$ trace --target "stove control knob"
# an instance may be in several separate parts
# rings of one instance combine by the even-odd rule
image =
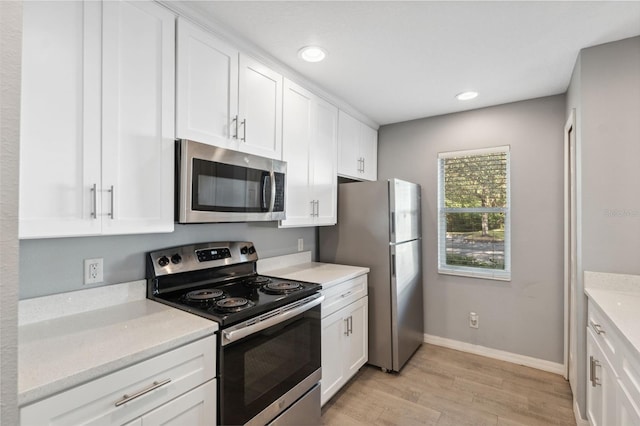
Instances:
[[[164,267],[168,265],[170,261],[168,257],[167,256],[163,256],[158,259],[158,264],[162,267]]]
[[[173,255],[172,254],[171,261],[172,263],[177,264],[181,263],[182,259],[182,257],[177,253]]]
[[[247,254],[249,249],[248,250],[247,246],[243,246],[240,250],[240,251],[242,255],[246,255]]]
[[[248,253],[250,254],[254,254],[256,251],[254,247],[252,246],[251,245],[248,249]]]

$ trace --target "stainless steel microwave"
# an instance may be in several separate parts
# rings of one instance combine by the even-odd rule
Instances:
[[[176,219],[180,223],[231,222],[266,221],[285,219],[285,192],[286,162],[239,152],[204,144],[189,140],[177,140],[176,145],[176,172],[177,206]]]

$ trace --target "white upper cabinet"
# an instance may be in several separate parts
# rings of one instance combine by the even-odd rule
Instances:
[[[286,205],[287,219],[280,222],[280,227],[331,225],[336,223],[337,184],[337,122],[338,112],[337,108],[303,88],[290,81],[285,79],[284,85],[283,132],[283,160],[287,162],[287,180]]]
[[[177,54],[177,96],[176,137],[182,138],[281,160],[282,152],[282,76],[186,20],[178,18]]]
[[[339,111],[338,160],[338,175],[345,177],[360,180],[369,180],[373,181],[377,180],[377,131],[371,128],[343,111]]]
[[[106,207],[107,220],[103,221],[103,234],[124,234],[144,232],[167,232],[173,230],[174,216],[174,175],[174,61],[175,19],[170,12],[154,3],[137,1],[127,2],[104,1],[103,6],[103,89],[102,134],[103,148],[102,205]]]
[[[151,2],[44,2],[24,2],[20,188],[20,238],[34,238],[126,233],[169,232],[173,230],[174,46],[174,16],[164,8]]]
[[[176,133],[178,138],[188,139],[232,149],[236,141],[237,131],[238,91],[229,89],[238,87],[238,51],[187,21],[179,18],[177,23],[176,110]]]

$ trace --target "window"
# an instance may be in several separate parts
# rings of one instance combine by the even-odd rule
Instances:
[[[439,252],[438,259],[438,268],[440,273],[504,280],[510,280],[510,227],[509,146],[478,150],[442,153],[438,155],[438,206],[439,210],[438,223]]]

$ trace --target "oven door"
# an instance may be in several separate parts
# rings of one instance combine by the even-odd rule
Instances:
[[[265,319],[261,321],[254,319],[222,331],[221,340],[219,383],[219,398],[218,423],[225,425],[254,424],[265,425],[284,412],[308,392],[321,380],[321,347],[320,304],[325,297],[317,294],[298,302],[287,306],[274,316],[264,315]],[[255,322],[249,326],[245,324]],[[319,416],[319,403],[317,412]]]
[[[179,191],[178,198],[178,218],[180,223],[226,222],[272,220],[284,219],[285,163],[271,159],[242,153],[186,140],[179,141],[178,160]]]

